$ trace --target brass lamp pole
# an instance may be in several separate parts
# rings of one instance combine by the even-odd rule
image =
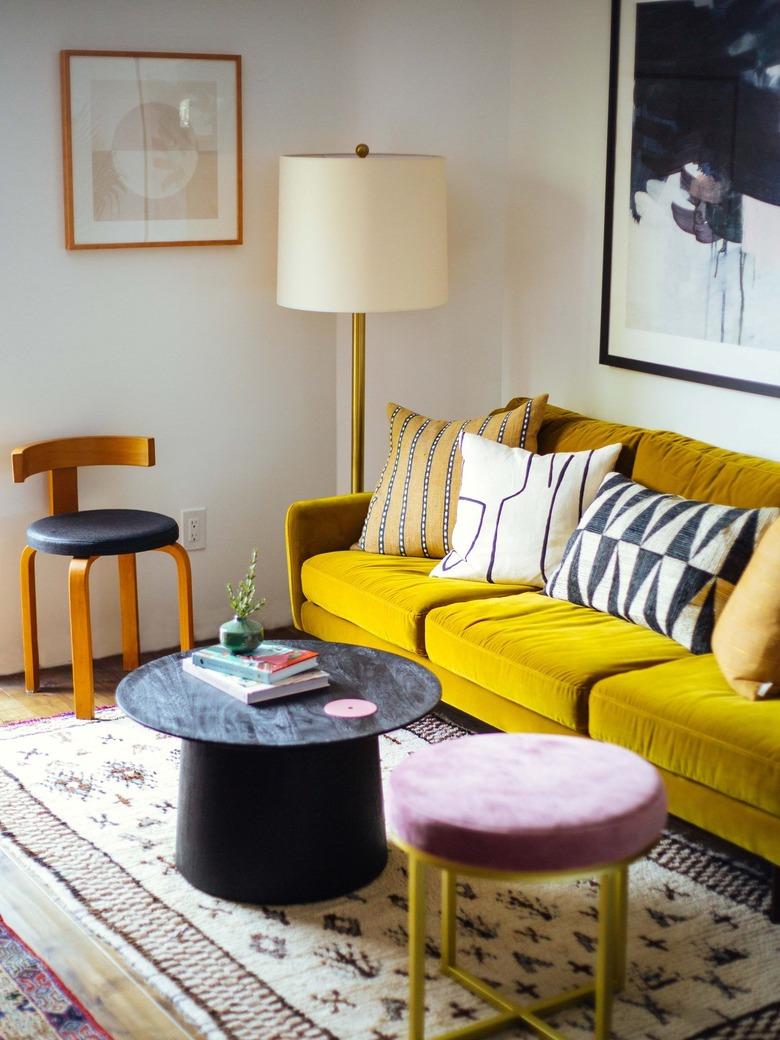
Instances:
[[[364,463],[365,410],[365,313],[353,313],[352,318],[352,413],[351,468],[351,492],[355,493],[363,491]]]
[[[351,441],[351,493],[363,492],[365,443],[365,312],[352,313],[352,418]],[[361,160],[369,156],[369,146],[361,142],[355,149],[355,153]]]

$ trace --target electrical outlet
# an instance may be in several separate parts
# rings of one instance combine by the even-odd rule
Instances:
[[[181,511],[180,535],[184,548],[189,551],[201,550],[206,548],[206,508],[193,508]]]

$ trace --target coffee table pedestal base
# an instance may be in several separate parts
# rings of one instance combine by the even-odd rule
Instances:
[[[322,900],[345,894],[372,881],[385,867],[387,855],[377,736],[328,744],[280,747],[225,745],[182,739],[176,853],[177,870],[197,889],[231,901],[267,904],[286,904]]]

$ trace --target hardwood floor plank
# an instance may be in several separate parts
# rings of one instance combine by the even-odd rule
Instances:
[[[40,669],[40,690],[33,694],[26,693],[24,676],[22,672],[0,677],[0,723],[36,719],[73,711],[73,694],[72,675],[70,664]],[[121,654],[94,660],[95,706],[111,706],[115,704],[114,691],[124,674]],[[266,638],[272,640],[296,639],[301,637],[301,633],[290,627],[267,631]],[[147,662],[177,651],[177,647],[141,654],[141,663]],[[197,645],[206,645],[215,641],[211,640],[199,641]]]
[[[90,935],[77,924],[51,899],[40,885],[11,858],[0,851],[0,915],[49,965],[114,1040],[138,1040],[142,1037],[157,1040],[191,1040],[202,1036],[198,1031],[178,1020],[175,1010],[162,996],[153,998],[143,983],[118,961],[109,947]]]

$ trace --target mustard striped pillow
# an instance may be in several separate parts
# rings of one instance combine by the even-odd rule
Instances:
[[[548,395],[518,399],[516,408],[465,421],[431,419],[393,403],[388,405],[390,447],[388,457],[371,501],[358,547],[369,552],[405,556],[441,558],[449,552],[461,479],[462,459],[460,449],[460,437],[463,432],[474,433],[498,442],[536,452],[538,435]]]

